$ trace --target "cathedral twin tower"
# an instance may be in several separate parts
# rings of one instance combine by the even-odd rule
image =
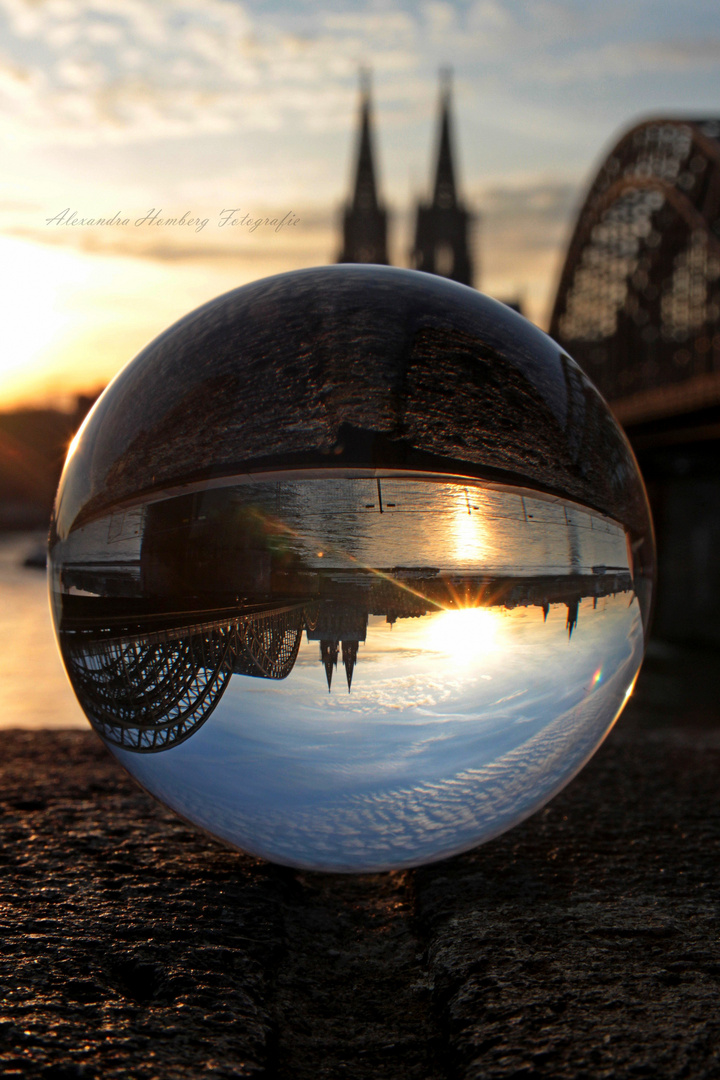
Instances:
[[[470,252],[470,231],[475,217],[459,199],[455,182],[451,137],[450,108],[450,83],[448,74],[443,74],[441,90],[439,146],[431,201],[417,205],[414,241],[410,254],[411,266],[416,269],[446,277],[466,285],[473,286],[473,267]],[[388,213],[378,197],[373,160],[369,77],[363,72],[361,83],[360,131],[353,194],[343,211],[343,246],[337,261],[341,263],[363,263],[388,264],[387,237]]]

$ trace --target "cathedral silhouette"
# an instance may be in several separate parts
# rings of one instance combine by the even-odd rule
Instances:
[[[419,202],[416,208],[414,239],[409,255],[411,267],[448,278],[469,286],[473,285],[474,270],[471,252],[471,235],[477,217],[460,199],[457,188],[453,160],[450,71],[441,73],[439,138],[432,196],[429,202]],[[356,159],[354,188],[342,214],[342,248],[337,263],[363,263],[388,264],[388,212],[378,193],[374,163],[369,74],[362,71],[359,132]]]

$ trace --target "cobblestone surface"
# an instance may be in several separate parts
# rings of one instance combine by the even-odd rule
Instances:
[[[0,869],[0,1073],[9,1078],[234,1078],[469,1078],[720,1077],[720,958],[718,893],[720,710],[714,659],[654,649],[618,729],[579,777],[543,811],[507,835],[467,855],[413,872],[355,877],[297,873],[225,850],[158,806],[129,780],[90,732],[3,732]]]

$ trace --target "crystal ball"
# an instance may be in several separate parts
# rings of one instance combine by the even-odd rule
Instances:
[[[132,776],[163,803],[227,844],[281,864],[332,871],[375,871],[413,866],[467,850],[503,832],[541,807],[578,772],[609,731],[631,693],[644,653],[653,581],[652,529],[643,485],[629,445],[601,397],[578,366],[550,338],[513,311],[471,289],[432,275],[386,267],[345,265],[286,273],[234,289],[179,320],[122,370],[99,399],[70,448],[56,499],[49,548],[50,597],[59,646],[71,684],[92,727]]]

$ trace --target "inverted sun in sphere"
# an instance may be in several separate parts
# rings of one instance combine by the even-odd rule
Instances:
[[[343,872],[414,866],[468,849],[512,826],[544,804],[572,777],[605,736],[631,693],[645,647],[653,574],[652,532],[642,482],[626,441],[591,383],[553,341],[512,311],[464,286],[414,271],[348,265],[295,272],[253,283],[219,298],[178,322],[130,363],[99,400],[74,445],[60,482],[50,542],[50,596],[58,639],[70,681],[92,726],[134,778],[178,813],[237,848],[289,865]]]
[[[464,667],[479,661],[491,651],[496,645],[498,633],[498,622],[501,617],[497,609],[478,607],[461,608],[455,609],[448,609],[428,620],[427,635],[428,647],[446,653],[454,662]]]

